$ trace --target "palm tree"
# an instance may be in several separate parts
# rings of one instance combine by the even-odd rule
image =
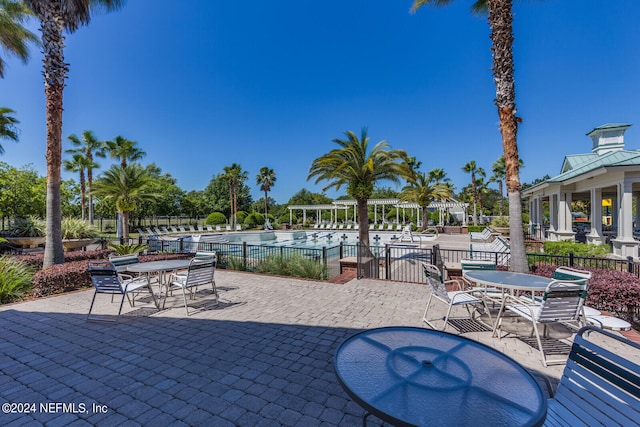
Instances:
[[[82,153],[75,152],[73,155],[71,160],[64,160],[63,165],[66,171],[79,173],[79,179],[81,198],[81,217],[84,221],[86,217],[86,209],[85,196],[87,192],[87,188],[85,176],[85,172],[93,168],[97,167],[97,165],[91,161]],[[91,204],[92,197],[90,193],[90,202]]]
[[[119,159],[122,168],[126,168],[128,163],[126,162],[134,162],[143,158],[147,154],[137,146],[137,142],[129,140],[121,136],[117,136],[111,141],[104,141],[105,152],[112,158]]]
[[[81,139],[74,135],[67,136],[68,138],[76,148],[67,150],[65,152],[72,154],[82,154],[86,159],[87,182],[89,197],[89,222],[92,226],[94,222],[93,201],[93,197],[90,190],[93,182],[93,169],[99,167],[99,164],[95,163],[93,157],[94,153],[99,157],[104,157],[104,143],[98,140],[92,132],[87,130],[83,132]]]
[[[428,179],[436,184],[444,184],[448,189],[450,194],[449,198],[453,193],[453,186],[450,182],[450,178],[446,177],[446,172],[442,168],[437,168],[432,170],[428,174]],[[444,219],[443,210],[439,208],[439,219],[440,217],[439,225],[443,225]],[[446,211],[448,212],[448,208]]]
[[[33,14],[22,1],[10,0],[0,0],[0,44],[4,50],[16,56],[24,62],[29,59],[28,43],[38,43],[38,37],[34,34],[23,27],[23,23]],[[4,71],[5,63],[4,59],[0,56],[0,78],[4,78]]]
[[[477,225],[477,197],[478,195],[476,186],[477,180],[477,175],[484,177],[485,173],[483,169],[477,166],[476,162],[473,160],[463,166],[462,169],[465,172],[471,174],[472,193],[473,215],[473,221],[474,225]]]
[[[241,165],[234,163],[232,165],[223,167],[224,173],[222,176],[227,182],[229,187],[231,214],[230,213],[232,227],[235,227],[237,223],[237,199],[239,186],[248,178],[248,173],[242,170]]]
[[[256,177],[256,184],[260,186],[260,190],[264,191],[265,197],[264,201],[265,207],[265,220],[268,213],[268,193],[271,189],[271,188],[275,183],[276,179],[276,175],[274,170],[265,166],[260,168],[259,172]]]
[[[64,262],[64,250],[62,244],[62,234],[61,223],[62,219],[61,202],[62,115],[63,109],[63,91],[68,71],[68,65],[64,59],[64,29],[71,33],[90,22],[91,12],[96,6],[103,6],[108,10],[118,9],[123,0],[24,0],[25,4],[32,10],[40,22],[44,60],[43,72],[45,88],[47,133],[46,161],[47,167],[46,226],[46,238],[43,268]]]
[[[119,165],[114,165],[95,181],[91,191],[96,196],[107,202],[113,202],[120,216],[122,233],[122,237],[125,242],[128,241],[128,223],[129,213],[134,211],[139,203],[147,201],[152,201],[161,196],[153,191],[153,181],[150,175],[140,165],[134,164],[124,168]]]
[[[14,141],[18,141],[18,130],[16,126],[19,122],[12,114],[16,112],[8,108],[4,107],[0,107],[0,140],[5,139]],[[0,144],[0,154],[4,154],[4,148]]]
[[[504,199],[503,190],[503,181],[505,177],[506,173],[506,169],[504,156],[501,156],[497,161],[493,163],[492,168],[493,174],[489,180],[489,182],[497,182],[499,187],[499,192],[500,196],[499,203],[499,215],[503,217],[503,197]]]
[[[488,22],[490,27],[492,44],[491,50],[493,63],[492,67],[496,91],[495,104],[498,110],[503,149],[505,161],[506,179],[509,207],[511,260],[510,269],[517,272],[528,272],[528,266],[524,243],[524,232],[522,218],[522,209],[520,192],[521,186],[519,175],[519,159],[517,141],[518,123],[522,121],[516,115],[513,49],[513,23],[512,0],[476,0],[471,8],[475,12],[488,12]],[[451,0],[415,0],[412,9],[413,11],[426,4],[437,6],[449,4]]]
[[[422,227],[426,226],[428,218],[428,214],[427,207],[435,200],[446,200],[451,198],[451,194],[450,187],[445,183],[437,182],[431,178],[431,173],[428,175],[424,173],[416,173],[414,177],[408,181],[408,184],[401,190],[400,197],[401,202],[407,201],[416,203],[422,208]]]
[[[341,148],[334,149],[313,161],[307,179],[316,178],[316,183],[322,180],[330,181],[323,189],[323,191],[333,187],[338,190],[345,184],[347,194],[356,200],[360,242],[369,247],[368,207],[367,202],[373,193],[375,183],[381,180],[389,180],[396,183],[400,182],[400,178],[409,179],[413,177],[414,171],[408,162],[408,154],[403,150],[390,150],[387,141],[379,141],[369,152],[369,139],[367,135],[367,129],[363,128],[359,139],[353,131],[345,131],[346,139],[333,139]]]

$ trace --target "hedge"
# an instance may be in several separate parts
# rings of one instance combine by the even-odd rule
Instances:
[[[634,317],[640,313],[640,279],[633,274],[615,270],[581,267],[580,269],[592,272],[592,276],[587,293],[586,305],[600,310],[604,310],[610,312],[616,316],[622,318],[631,322],[635,321]],[[541,265],[534,266],[532,273],[534,274],[550,278],[557,267],[552,265]]]

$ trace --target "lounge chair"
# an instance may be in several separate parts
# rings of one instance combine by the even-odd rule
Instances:
[[[185,226],[179,226],[179,231],[182,233],[186,233],[186,231],[184,227]]]
[[[219,232],[222,231],[221,227],[220,225],[216,225],[215,228],[215,230]]]
[[[241,231],[242,229],[242,228],[241,224],[236,224],[235,230],[237,231]]]
[[[613,426],[627,426],[638,425],[640,416],[640,344],[592,326],[581,328],[577,333],[557,390],[554,395],[548,381],[546,386],[551,397],[547,402],[547,413],[544,425],[571,426],[590,426],[594,425]]]
[[[178,233],[178,231],[175,226],[170,226],[171,232],[174,233]]]
[[[164,235],[165,234],[169,234],[169,230],[165,227],[162,227],[161,229]]]
[[[482,232],[469,232],[470,238],[473,241],[489,242],[493,237],[495,233],[493,230],[488,227],[485,227]]]
[[[375,225],[376,225],[375,223],[371,223],[370,225],[369,223],[369,229],[370,231],[375,230]]]
[[[402,224],[398,223],[396,226],[395,231],[402,231],[403,229],[403,228]]]
[[[159,235],[164,234],[157,228],[159,227],[154,227],[153,230],[155,234]]]
[[[197,230],[199,232],[204,232],[204,229],[202,225],[198,225]]]
[[[214,231],[211,225],[207,225],[206,228],[206,230],[210,232]]]
[[[230,224],[226,224],[225,228],[227,232],[228,231],[232,231],[231,225]]]
[[[338,227],[339,231],[340,230],[344,229],[345,226],[344,223],[341,223]]]
[[[353,226],[353,224],[347,224],[346,227],[347,230],[351,230]]]

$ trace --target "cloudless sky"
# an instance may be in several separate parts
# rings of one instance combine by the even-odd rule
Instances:
[[[312,160],[338,146],[330,140],[367,126],[372,144],[384,140],[422,161],[421,171],[443,168],[459,192],[471,179],[460,168],[473,159],[490,175],[492,163],[502,155],[491,63],[489,29],[486,18],[470,14],[471,0],[458,0],[444,8],[425,7],[410,15],[411,0],[237,1],[207,0],[129,0],[119,12],[95,14],[90,24],[67,36],[65,54],[70,70],[64,94],[63,136],[65,149],[70,147],[66,136],[92,130],[102,141],[119,135],[136,141],[147,154],[142,164],[154,163],[173,176],[184,190],[201,190],[226,166],[236,162],[246,170],[255,201],[262,196],[254,179],[261,166],[269,166],[278,177],[270,195],[282,204],[301,188],[320,193],[324,184],[306,180]],[[525,167],[521,172],[522,183],[559,172],[564,155],[591,152],[591,140],[584,134],[603,123],[633,123],[626,135],[626,149],[640,149],[640,0],[514,0],[516,103],[522,120],[517,141]],[[14,109],[20,124],[20,143],[2,141],[5,153],[0,160],[18,167],[30,164],[45,175],[46,124],[41,52],[34,47],[29,64],[10,58],[0,88],[0,105]],[[64,172],[62,177],[78,179],[74,174]],[[113,162],[102,160],[104,170]],[[39,34],[36,22],[29,26]]]

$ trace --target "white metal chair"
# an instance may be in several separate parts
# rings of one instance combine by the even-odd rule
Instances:
[[[163,304],[163,307],[166,302],[167,297],[170,291],[174,288],[178,288],[182,289],[184,304],[187,315],[190,315],[188,308],[187,295],[188,291],[190,299],[193,300],[197,291],[198,286],[211,285],[215,299],[216,304],[218,304],[218,295],[215,284],[214,274],[217,260],[215,256],[203,256],[201,257],[194,257],[191,261],[186,275],[179,274],[171,276]]]
[[[538,327],[539,323],[543,325],[543,336],[548,336],[548,325],[552,323],[580,322],[582,308],[586,295],[586,285],[584,281],[554,280],[548,285],[540,302],[536,300],[525,300],[509,294],[505,294],[505,299],[497,318],[494,334],[500,336],[501,326],[505,309],[532,322],[533,329],[531,336],[535,335],[542,362],[545,367],[552,363],[564,363],[567,359],[548,360],[545,355],[540,333]]]
[[[103,262],[90,262],[88,268],[95,290],[94,294],[87,317],[87,321],[101,321],[118,322],[121,314],[125,297],[127,297],[131,306],[135,306],[135,293],[141,292],[144,287],[150,294],[157,308],[159,308],[150,287],[147,276],[142,276],[126,280],[121,279],[114,265],[110,262]],[[98,294],[122,295],[116,319],[114,320],[103,315],[96,315],[92,316],[92,311]],[[129,294],[133,294],[130,298]]]
[[[464,291],[461,286],[459,280],[452,280],[444,281],[440,272],[437,267],[431,264],[422,263],[425,276],[431,291],[423,317],[423,321],[433,329],[437,329],[432,321],[440,318],[429,319],[428,314],[433,299],[437,300],[447,305],[447,311],[444,319],[444,323],[441,330],[445,330],[450,317],[451,311],[454,306],[464,305],[468,312],[470,319],[475,320],[474,316],[474,312],[469,309],[469,305],[482,305],[491,322],[491,316],[485,301],[472,295],[475,290]],[[447,291],[446,284],[452,285],[459,290]]]
[[[479,285],[469,280],[466,276],[466,274],[471,271],[486,270],[495,271],[497,267],[493,260],[477,259],[462,259],[461,262],[462,278],[469,288],[475,290],[480,297],[491,300],[493,302],[502,302],[502,295],[504,291],[501,289]]]

